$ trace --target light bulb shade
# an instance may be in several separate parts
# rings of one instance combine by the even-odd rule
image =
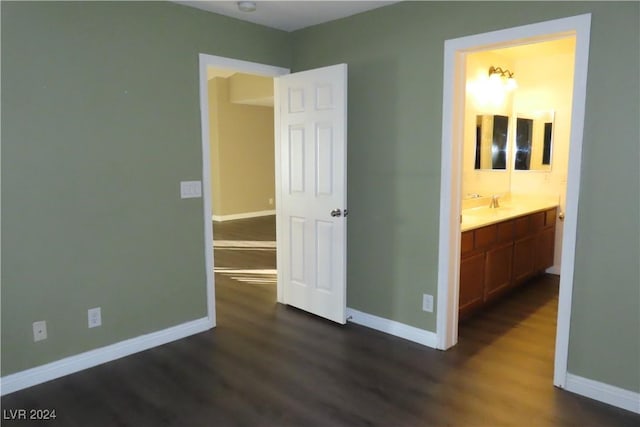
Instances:
[[[499,74],[495,73],[494,73],[489,76],[489,81],[494,82],[492,83],[499,82],[500,82],[501,78]]]
[[[510,78],[508,78],[506,84],[506,88],[508,91],[512,91],[516,89],[518,86],[516,80],[512,77]]]

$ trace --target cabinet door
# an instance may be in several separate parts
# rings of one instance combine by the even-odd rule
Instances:
[[[485,265],[485,300],[491,299],[492,297],[496,296],[502,291],[509,287],[511,280],[513,249],[513,242],[508,243],[491,249],[486,252]]]
[[[536,239],[534,235],[517,241],[514,244],[513,259],[513,284],[516,284],[530,277],[534,271],[534,256],[536,244]]]
[[[554,265],[555,230],[555,227],[551,227],[543,230],[537,235],[536,239],[534,263],[534,270],[537,271],[544,270]]]
[[[459,310],[459,318],[463,318],[470,313],[477,306],[481,305],[483,301],[484,285],[484,278],[485,256],[484,252],[470,257],[462,258],[460,266]]]

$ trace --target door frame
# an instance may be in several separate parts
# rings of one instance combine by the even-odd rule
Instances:
[[[577,224],[587,80],[591,14],[574,16],[474,35],[445,41],[444,62],[440,205],[437,313],[437,348],[445,350],[456,344],[458,336],[458,302],[459,288],[461,188],[462,155],[465,90],[465,62],[467,53],[509,47],[536,42],[542,42],[573,35],[576,39],[570,142],[565,215],[559,297],[553,384],[564,389],[566,384],[571,304],[574,274]]]
[[[276,77],[290,73],[290,69],[275,66],[218,56],[199,53],[199,84],[202,156],[202,191],[204,222],[205,266],[207,309],[207,317],[211,328],[216,327],[215,288],[212,212],[211,187],[210,131],[207,68],[212,67],[230,69],[243,73],[259,75],[267,77]],[[277,124],[279,119],[278,112],[274,111],[274,143],[277,148],[278,138]],[[276,182],[279,182],[279,176],[278,161],[274,159]],[[281,286],[278,280],[277,299],[281,302]],[[276,188],[276,209],[278,205],[278,188]],[[277,95],[274,91],[274,100]]]

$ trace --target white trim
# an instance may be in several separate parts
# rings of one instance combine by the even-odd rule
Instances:
[[[213,252],[213,225],[209,217],[212,211],[211,190],[211,168],[209,136],[210,135],[209,118],[208,91],[207,68],[210,61],[207,55],[199,54],[199,87],[201,122],[202,158],[202,192],[204,219],[204,243],[206,292],[207,314],[212,328],[216,325],[215,299],[215,281]]]
[[[143,335],[103,347],[68,357],[43,365],[5,376],[0,379],[0,395],[4,395],[39,384],[77,372],[136,353],[211,329],[209,318],[202,318],[159,331]]]
[[[279,67],[200,53],[199,58],[199,88],[201,119],[202,161],[203,202],[205,258],[208,316],[212,328],[216,324],[215,301],[215,283],[213,249],[213,240],[211,178],[211,164],[209,140],[210,129],[209,116],[207,68],[211,67],[231,69],[244,73],[273,77],[289,74],[289,69]],[[280,288],[278,288],[278,297],[280,294]]]
[[[554,384],[561,387],[566,384],[567,376],[570,327],[575,263],[575,250],[576,246],[582,152],[586,97],[590,37],[591,14],[576,17],[573,25],[576,35],[573,99],[572,103],[568,174],[565,205],[565,216],[563,229],[558,310],[554,367]]]
[[[240,219],[252,218],[266,216],[275,215],[277,211],[273,210],[266,210],[262,211],[248,212],[243,213],[224,215],[212,215],[212,220],[217,222],[221,222]]]
[[[461,166],[461,113],[464,97],[464,60],[467,53],[549,40],[572,35],[576,36],[576,48],[567,193],[558,312],[554,377],[554,384],[563,388],[566,380],[570,319],[575,256],[576,231],[580,180],[582,142],[584,122],[591,14],[575,16],[449,40],[445,41],[443,91],[442,147],[438,278],[437,335],[438,348],[447,349],[457,343],[457,297],[459,286],[459,222],[461,191],[458,173]]]
[[[566,373],[566,390],[580,395],[606,403],[626,410],[640,414],[640,393],[631,391],[597,381],[589,379],[569,373]]]
[[[347,317],[347,321],[386,333],[398,337],[427,346],[427,347],[436,348],[437,341],[435,333],[398,322],[359,311],[351,308],[347,308],[346,313]]]
[[[282,183],[283,179],[282,175],[281,148],[280,142],[282,137],[282,133],[280,127],[281,118],[280,103],[280,98],[277,98],[280,91],[280,79],[274,77],[274,137],[275,145],[274,150],[275,184],[276,222],[276,241],[282,239],[284,234],[281,230],[285,230],[286,224],[284,213],[282,209],[283,198],[282,189]],[[277,286],[277,303],[285,304],[285,293],[284,284],[282,280],[282,275],[278,275]],[[281,250],[276,249],[276,265],[283,269],[287,261],[280,244]]]

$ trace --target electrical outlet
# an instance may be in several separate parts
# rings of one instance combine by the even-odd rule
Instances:
[[[423,294],[422,309],[426,312],[433,312],[433,296],[429,294]]]
[[[34,342],[35,342],[47,339],[47,334],[46,321],[35,321],[37,322],[33,322],[33,330]]]
[[[88,328],[92,328],[96,327],[101,326],[101,309],[100,307],[96,307],[88,310]]]
[[[274,200],[273,198],[269,198],[268,201],[269,205],[273,205],[274,201]]]

